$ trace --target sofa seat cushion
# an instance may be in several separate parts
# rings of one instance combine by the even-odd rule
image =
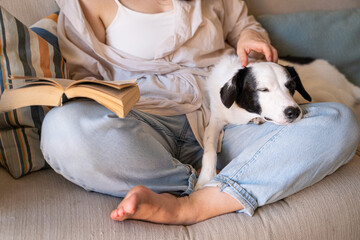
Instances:
[[[25,239],[29,236],[37,236],[37,239],[131,239],[279,239],[322,239],[360,239],[359,221],[360,217],[360,174],[360,157],[359,153],[346,165],[320,182],[298,193],[278,202],[259,208],[253,218],[237,212],[216,217],[200,223],[189,226],[175,226],[156,224],[138,221],[115,222],[110,219],[109,214],[118,204],[121,199],[92,192],[88,192],[66,180],[51,169],[40,171],[17,180],[12,179],[4,170],[0,168],[0,239]]]

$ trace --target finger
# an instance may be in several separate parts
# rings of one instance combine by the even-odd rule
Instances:
[[[264,44],[263,43],[261,47],[262,51],[262,52],[265,56],[267,61],[270,62],[273,60],[273,53],[271,48],[270,45],[269,45],[265,43]]]
[[[243,67],[247,66],[248,64],[248,57],[246,51],[243,49],[238,49],[237,53],[240,58],[241,63]]]
[[[264,55],[267,61],[271,62],[272,60],[272,54],[273,54],[271,49],[271,45],[265,42],[256,42],[251,48],[250,50],[252,50],[256,52],[260,53]]]
[[[278,62],[278,54],[277,50],[273,47],[271,45],[272,55],[272,61],[276,63]]]

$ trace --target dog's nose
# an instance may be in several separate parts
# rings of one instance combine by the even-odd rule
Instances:
[[[290,120],[294,120],[299,117],[299,116],[301,112],[299,108],[297,107],[287,107],[284,111],[286,118]]]

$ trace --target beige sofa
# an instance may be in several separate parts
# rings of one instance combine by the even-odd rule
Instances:
[[[221,216],[190,226],[174,226],[155,224],[138,221],[114,222],[109,217],[110,211],[119,203],[120,199],[92,192],[88,192],[66,180],[50,169],[42,170],[28,175],[17,180],[13,179],[4,169],[0,168],[0,240],[15,239],[135,239],[312,239],[337,239],[341,240],[360,239],[360,152],[359,150],[353,160],[317,184],[276,203],[259,208],[253,217],[234,213]],[[254,15],[294,12],[323,9],[328,10],[354,8],[360,7],[360,0],[309,0],[297,1],[275,0],[252,0],[248,2],[250,10]],[[53,0],[0,0],[0,4],[26,24],[28,25],[58,9]]]

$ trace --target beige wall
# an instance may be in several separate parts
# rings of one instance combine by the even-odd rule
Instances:
[[[255,15],[270,14],[294,12],[316,10],[326,10],[343,9],[360,7],[360,0],[246,0],[251,13]],[[4,7],[11,13],[19,18],[25,24],[29,25],[41,18],[57,10],[57,6],[54,0],[0,0],[0,5]]]
[[[305,11],[320,10],[334,10],[356,8],[360,8],[360,0],[245,0],[249,8],[250,13],[256,16],[266,14],[273,14],[288,13]]]
[[[58,10],[55,0],[0,0],[0,5],[4,7],[8,11],[15,16],[22,22],[27,25],[30,25],[34,23],[38,20]]]

